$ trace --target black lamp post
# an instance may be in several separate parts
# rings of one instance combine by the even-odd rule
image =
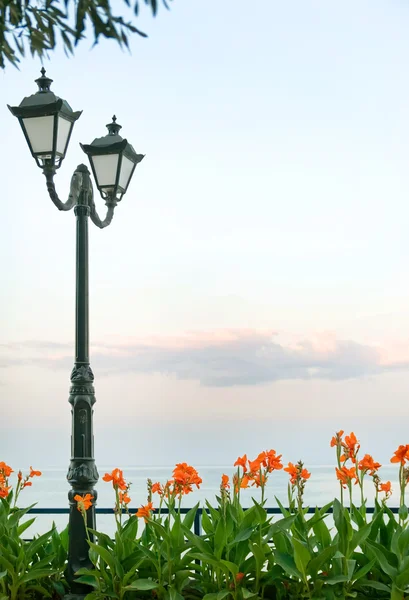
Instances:
[[[82,567],[93,568],[88,556],[88,546],[83,520],[73,496],[90,493],[94,498],[93,506],[87,511],[88,527],[95,529],[95,506],[97,494],[94,488],[99,478],[94,458],[93,430],[94,378],[89,359],[88,219],[100,228],[108,226],[111,222],[115,207],[127,190],[137,164],[143,159],[144,155],[137,154],[129,143],[119,135],[120,126],[113,116],[113,122],[107,126],[109,134],[104,137],[95,139],[90,145],[80,145],[89,157],[98,188],[107,206],[106,219],[101,220],[96,211],[90,174],[86,166],[82,164],[78,166],[73,175],[68,200],[64,203],[58,197],[54,183],[55,174],[65,156],[73,127],[82,112],[74,112],[66,101],[59,98],[49,90],[52,80],[46,77],[44,67],[41,76],[37,81],[39,91],[21,102],[19,107],[8,107],[19,121],[32,154],[45,176],[49,195],[59,210],[69,210],[73,207],[77,219],[76,238],[76,315],[75,360],[72,372],[69,401],[72,407],[71,459],[67,477],[72,489],[68,493],[70,507],[68,565],[66,574],[71,593],[66,597],[72,600],[81,600],[91,591],[89,587],[76,581],[75,572]]]

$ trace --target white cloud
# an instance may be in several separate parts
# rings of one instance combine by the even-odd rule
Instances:
[[[119,339],[95,344],[92,349],[92,366],[99,375],[107,375],[124,372],[171,375],[179,379],[199,381],[203,386],[229,387],[234,386],[248,386],[286,380],[347,380],[409,368],[409,361],[396,359],[388,361],[385,357],[389,354],[386,349],[349,340],[339,340],[329,334],[288,342],[281,341],[277,333],[246,330],[227,330],[210,333],[197,333],[173,338]],[[0,365],[4,367],[20,365],[41,366],[45,368],[69,368],[73,363],[71,345],[40,341],[4,344],[0,349]]]

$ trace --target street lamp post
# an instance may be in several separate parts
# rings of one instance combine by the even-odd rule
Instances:
[[[47,188],[51,199],[59,210],[67,211],[73,208],[76,216],[76,302],[75,357],[71,378],[69,401],[72,407],[71,459],[67,479],[71,486],[68,496],[70,506],[68,564],[66,574],[70,587],[69,600],[81,600],[90,591],[89,587],[76,581],[75,574],[82,567],[93,568],[87,552],[89,548],[82,517],[73,496],[91,494],[94,498],[93,505],[87,512],[87,526],[95,530],[95,506],[97,493],[94,489],[99,477],[94,458],[93,419],[93,406],[95,399],[93,382],[94,378],[89,359],[89,295],[88,272],[88,216],[99,229],[111,224],[115,207],[127,190],[136,166],[145,156],[136,153],[131,145],[119,135],[120,126],[114,115],[106,136],[96,139],[89,145],[80,145],[89,158],[98,189],[107,207],[106,217],[102,221],[97,213],[93,197],[93,188],[88,168],[81,163],[72,176],[70,193],[67,202],[60,201],[55,188],[54,177],[65,156],[74,124],[82,113],[73,111],[67,102],[57,97],[50,89],[52,80],[47,77],[43,68],[41,77],[36,80],[39,90],[34,94],[24,99],[18,107],[8,107],[18,119],[32,154],[45,176]]]

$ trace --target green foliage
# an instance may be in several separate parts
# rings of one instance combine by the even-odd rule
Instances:
[[[73,54],[75,46],[84,38],[87,25],[91,25],[95,45],[101,37],[114,39],[122,46],[129,47],[128,37],[129,33],[136,33],[144,37],[147,35],[134,26],[131,21],[125,21],[123,17],[115,14],[109,0],[0,0],[0,67],[4,69],[7,61],[16,66],[20,60],[18,56],[24,56],[26,42],[32,55],[42,57],[55,48],[59,37],[66,54]],[[157,12],[159,0],[144,0],[145,4],[150,6],[154,16]],[[141,0],[134,0],[133,12],[136,17],[139,12]],[[132,9],[130,0],[124,0],[127,7]],[[166,0],[162,0],[163,4],[167,7]]]
[[[168,512],[153,514],[145,522],[128,513],[124,521],[116,519],[117,529],[113,538],[101,532],[90,530],[94,535],[95,542],[89,542],[89,554],[94,568],[77,571],[78,581],[90,586],[86,600],[105,600],[111,598],[119,600],[334,600],[338,599],[409,600],[409,526],[383,504],[376,503],[374,514],[369,518],[360,507],[351,506],[347,508],[337,499],[311,514],[302,506],[281,507],[282,514],[278,518],[268,515],[262,503],[255,501],[249,509],[243,510],[237,496],[221,495],[215,507],[207,501],[201,517],[202,535],[192,532],[198,505],[182,516],[173,499],[168,501]],[[26,529],[34,521],[20,522],[29,509],[18,510],[11,507],[12,494],[0,502],[0,600],[61,598],[66,590],[63,574],[67,555],[67,530],[59,534],[54,529],[31,541],[23,541]]]
[[[66,589],[62,579],[62,575],[66,560],[67,536],[66,532],[58,534],[54,526],[50,531],[29,541],[23,540],[23,535],[35,520],[31,519],[23,523],[19,522],[33,506],[23,509],[12,508],[11,502],[13,497],[12,493],[6,498],[0,498],[0,599],[19,600],[25,598],[41,599],[62,597]]]

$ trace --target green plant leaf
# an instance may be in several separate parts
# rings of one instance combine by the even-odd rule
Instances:
[[[196,514],[199,506],[199,502],[196,505],[187,512],[183,520],[183,524],[186,528],[191,529],[192,529],[195,519]]]
[[[361,579],[359,583],[360,588],[361,587],[368,587],[389,593],[390,593],[391,589],[390,586],[388,586],[380,582],[372,580],[365,579]]]
[[[385,551],[382,547],[378,547],[374,542],[367,542],[367,546],[369,547],[371,552],[375,555],[376,559],[379,564],[381,568],[392,580],[396,577],[397,573],[397,568],[391,565],[385,555]]]
[[[48,577],[59,572],[57,570],[43,569],[37,569],[34,567],[32,567],[29,572],[23,574],[19,579],[19,583],[26,583],[30,581],[46,577]]]
[[[146,579],[137,579],[124,588],[124,589],[129,590],[133,590],[146,591],[156,589],[160,587],[161,587],[159,583],[152,580]]]
[[[297,568],[293,558],[291,555],[281,553],[276,551],[274,554],[274,559],[277,564],[280,565],[287,574],[300,580],[302,579],[302,574]]]
[[[201,524],[202,528],[205,533],[210,534],[214,533],[214,527],[212,522],[206,510],[203,510],[202,513]]]
[[[238,532],[233,540],[229,543],[229,547],[236,544],[242,541],[246,540],[250,538],[254,531],[254,527],[248,527]]]
[[[374,558],[366,564],[356,571],[353,577],[353,581],[357,581],[366,575],[372,568],[376,562],[376,559]]]
[[[325,583],[329,585],[334,585],[338,583],[346,582],[348,581],[348,577],[345,575],[340,574],[336,575],[328,577],[325,578]]]
[[[99,587],[98,578],[98,576],[94,577],[93,577],[89,575],[82,575],[76,579],[76,582],[78,582],[86,584],[92,587],[97,588]]]
[[[314,580],[319,570],[322,570],[322,568],[334,555],[337,549],[337,545],[333,545],[326,548],[318,553],[315,557],[311,558],[310,562],[308,564],[308,572]]]
[[[306,578],[307,568],[308,563],[311,559],[311,555],[309,551],[303,543],[297,539],[293,537],[294,555],[295,564],[297,568],[303,575],[304,579]]]
[[[18,526],[17,531],[18,536],[21,536],[24,531],[26,530],[35,522],[36,518],[32,518]]]
[[[402,556],[409,551],[409,527],[406,527],[400,534],[398,540],[398,547],[400,552]]]
[[[366,540],[370,533],[371,532],[372,524],[368,523],[353,533],[352,539],[349,545],[348,550],[349,554],[351,553]]]
[[[108,565],[112,573],[112,576],[114,576],[116,571],[115,568],[115,562],[111,553],[105,548],[97,544],[90,542],[90,546],[93,551],[100,556],[103,561]]]

